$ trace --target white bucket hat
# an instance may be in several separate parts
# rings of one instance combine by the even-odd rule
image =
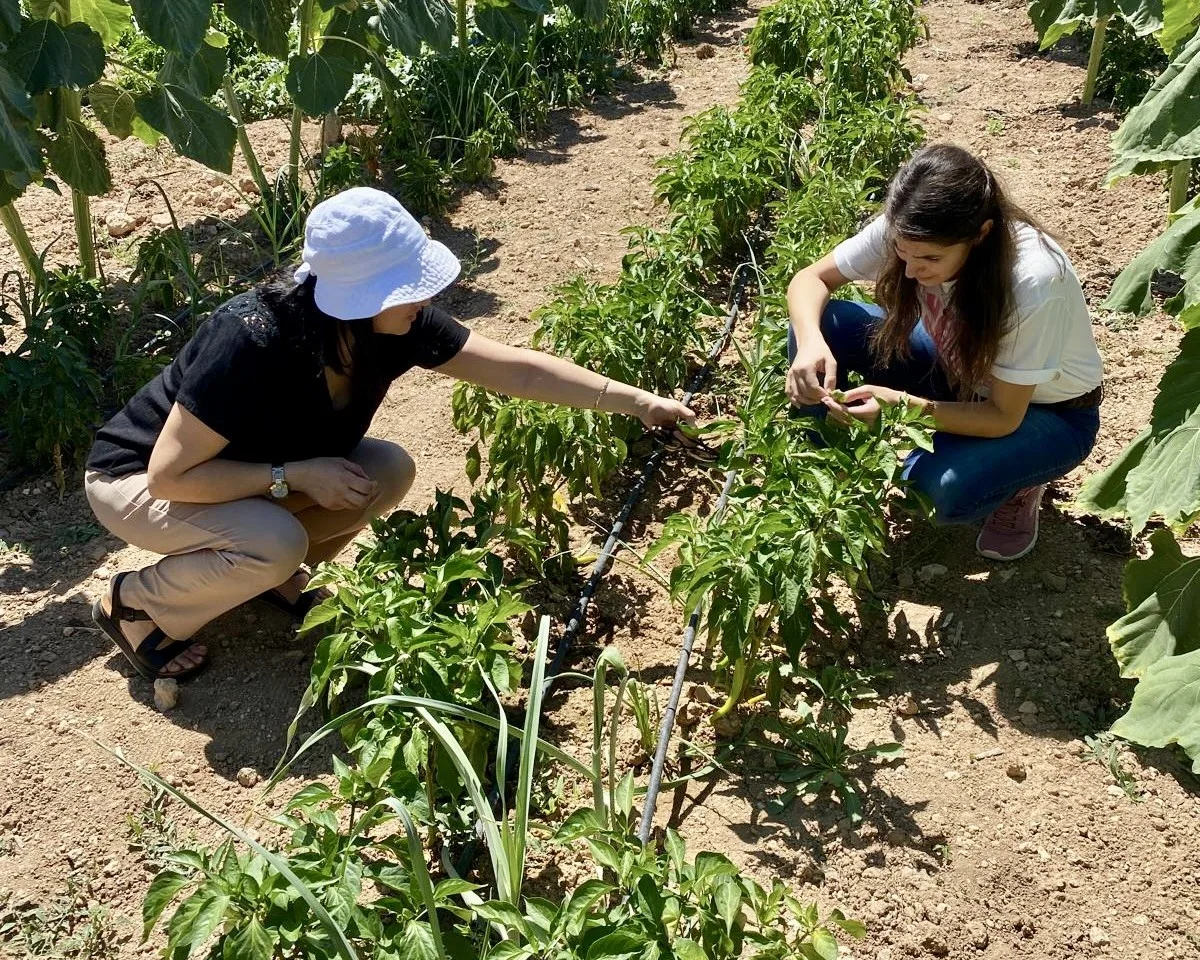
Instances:
[[[325,313],[342,321],[373,317],[388,307],[421,302],[446,289],[460,273],[461,265],[453,253],[444,245],[427,237],[421,226],[397,200],[381,190],[355,186],[316,205],[306,221],[302,265],[294,272],[297,284],[316,276],[315,303]]]

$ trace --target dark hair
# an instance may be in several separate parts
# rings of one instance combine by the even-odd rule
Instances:
[[[994,363],[1012,303],[1012,273],[1016,255],[1015,227],[1023,222],[1041,230],[1035,220],[1011,201],[987,164],[964,149],[946,144],[933,144],[920,149],[891,182],[884,211],[888,224],[888,259],[877,280],[876,298],[887,314],[873,335],[871,346],[878,361],[885,363],[909,356],[909,337],[922,314],[917,281],[905,276],[905,264],[894,248],[896,238],[945,245],[973,243],[965,263],[957,277],[949,304],[945,335],[939,343],[942,362],[959,394],[968,398],[988,375]],[[988,220],[993,224],[985,237],[979,235]]]
[[[379,399],[387,390],[388,383],[378,363],[378,352],[374,344],[373,317],[343,321],[324,313],[315,302],[315,276],[311,276],[299,285],[289,280],[280,280],[263,286],[262,292],[273,311],[284,337],[306,344],[306,349],[315,350],[323,365],[338,374],[349,377],[351,382],[351,405]]]

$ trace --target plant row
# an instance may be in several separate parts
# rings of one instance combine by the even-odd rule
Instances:
[[[616,738],[626,701],[645,712],[646,693],[610,649],[592,671],[592,752],[582,761],[538,739],[550,629],[542,620],[523,693],[512,621],[530,617],[521,570],[539,571],[565,534],[556,495],[564,482],[571,496],[594,494],[625,457],[635,431],[596,413],[565,414],[464,389],[456,400],[457,416],[475,416],[487,432],[489,484],[468,505],[443,494],[424,515],[401,511],[374,525],[375,539],[352,566],[323,567],[315,582],[336,586],[336,595],[313,612],[305,626],[323,630],[300,714],[318,705],[334,716],[293,753],[289,765],[336,731],[347,756],[335,761],[333,783],[309,784],[276,821],[290,836],[276,853],[234,829],[251,854],[233,844],[181,850],[155,879],[144,908],[148,932],[175,902],[167,928],[170,955],[249,956],[554,957],[836,957],[838,944],[813,907],[802,904],[778,881],[764,889],[718,854],[689,855],[680,836],[667,830],[663,850],[637,842],[630,819],[639,787],[621,766]],[[856,109],[853,94],[829,89],[837,24],[828,24],[824,65],[799,73],[760,63],[747,85],[769,117],[756,117],[749,97],[731,111],[711,111],[692,124],[686,153],[668,162],[659,192],[674,191],[670,229],[636,232],[620,281],[609,286],[577,281],[541,312],[538,342],[625,379],[666,390],[686,376],[718,312],[705,298],[738,242],[731,228],[760,247],[777,226],[776,250],[800,257],[848,229],[863,200],[909,147],[916,133],[890,94]],[[867,476],[892,468],[881,436],[861,434],[823,450],[807,444],[774,404],[747,402],[741,458],[748,481],[774,484],[757,495],[739,489],[738,508],[794,494],[801,483],[840,483],[855,495],[830,499],[834,527],[857,515]],[[769,184],[758,170],[712,164],[714,156],[763,126],[782,139]],[[555,825],[540,825],[561,803],[535,771],[539,753],[588,785],[591,803]],[[590,880],[528,893],[530,843],[547,844],[559,859],[581,862]],[[873,527],[824,537],[814,530],[814,566],[829,552],[847,569],[882,536],[876,503]],[[857,171],[854,191],[836,195],[848,221],[829,221],[816,193],[835,179],[808,158],[833,150]],[[457,873],[450,853],[480,823],[491,882],[485,889]],[[861,693],[827,671],[810,675],[829,692],[819,713],[832,716]],[[815,571],[797,567],[789,617],[808,604]],[[705,196],[675,187],[707,164]],[[785,489],[770,464],[781,455],[792,464],[793,486]],[[516,783],[510,792],[503,775],[510,750],[521,751]],[[785,0],[789,17],[804,23],[818,7]],[[896,78],[903,41],[879,54]],[[867,3],[843,13],[847,29],[875,7]],[[826,922],[856,936],[862,928],[835,913]],[[524,706],[522,729],[509,725],[508,710]],[[771,391],[765,366],[754,381],[760,393]],[[844,731],[829,733],[833,752],[845,742]],[[780,546],[756,537],[755,551]],[[490,783],[500,797],[497,811],[487,794]],[[792,198],[808,182],[807,204]]]
[[[1155,39],[1168,59],[1139,104],[1130,110],[1114,137],[1109,183],[1130,175],[1170,171],[1172,217],[1166,230],[1117,277],[1104,307],[1142,316],[1155,307],[1154,282],[1161,272],[1178,278],[1183,285],[1161,305],[1181,323],[1184,332],[1178,353],[1161,378],[1149,423],[1109,468],[1089,480],[1079,495],[1079,505],[1093,514],[1127,519],[1136,537],[1154,520],[1165,525],[1149,536],[1149,556],[1129,561],[1123,582],[1127,613],[1108,628],[1107,635],[1122,676],[1138,681],[1129,711],[1114,724],[1114,733],[1146,746],[1181,745],[1200,773],[1200,716],[1194,708],[1200,684],[1200,557],[1184,555],[1179,538],[1200,519],[1200,265],[1200,200],[1188,198],[1196,158],[1200,158],[1200,115],[1195,108],[1200,86],[1200,1],[1162,5],[1140,2],[1082,4],[1032,3],[1029,10],[1046,46],[1080,23],[1094,24],[1092,76],[1110,20],[1125,20],[1132,29]]]

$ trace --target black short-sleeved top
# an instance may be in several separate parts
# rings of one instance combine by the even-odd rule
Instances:
[[[311,301],[311,289],[301,287],[279,296],[257,288],[227,301],[205,321],[173,361],[98,432],[86,469],[117,477],[147,470],[150,454],[174,403],[178,403],[230,442],[220,453],[221,458],[258,463],[280,463],[322,456],[347,456],[362,439],[391,382],[415,366],[434,368],[454,357],[465,344],[470,331],[437,307],[423,307],[406,335],[373,334],[372,352],[380,375],[380,388],[371,395],[356,395],[343,410],[334,410],[325,375],[323,324],[340,322],[320,314]]]

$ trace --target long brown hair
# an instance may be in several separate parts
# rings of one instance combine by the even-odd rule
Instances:
[[[1022,222],[1041,230],[1035,220],[1009,199],[1002,185],[984,162],[961,148],[947,144],[932,144],[918,151],[890,184],[884,212],[888,225],[888,259],[876,282],[876,298],[887,314],[873,335],[871,347],[882,364],[909,356],[909,338],[921,315],[919,283],[905,275],[905,264],[894,248],[897,239],[945,245],[973,243],[965,263],[956,278],[949,304],[946,329],[939,343],[940,358],[950,379],[962,397],[969,397],[987,377],[994,363],[1012,304],[1012,273],[1016,255],[1015,228]],[[979,236],[988,220],[993,221],[989,233]]]

